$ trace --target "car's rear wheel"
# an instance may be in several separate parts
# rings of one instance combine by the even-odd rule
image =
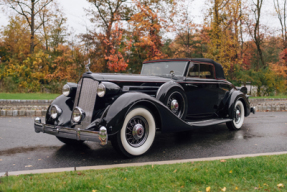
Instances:
[[[242,102],[243,101],[237,100],[234,107],[234,116],[232,121],[226,123],[227,127],[231,130],[237,130],[241,129],[242,126],[244,122],[245,113],[244,108],[244,106]]]
[[[139,156],[145,153],[149,150],[153,143],[155,136],[156,129],[155,122],[153,116],[149,110],[142,107],[138,107],[131,110],[127,115],[125,119],[121,130],[114,137],[111,141],[114,148],[121,153],[127,157]]]
[[[59,137],[56,136],[57,139],[62,142],[68,145],[80,145],[84,143],[84,141],[80,141],[72,139],[67,138]]]
[[[170,109],[172,113],[173,113],[180,118],[183,119],[185,118],[187,111],[187,98],[183,90],[182,90],[178,88],[174,88],[169,91],[168,92],[165,101],[166,106]]]

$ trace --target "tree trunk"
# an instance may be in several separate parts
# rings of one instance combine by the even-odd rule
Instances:
[[[35,29],[34,31],[35,23],[35,12],[34,14],[35,8],[35,0],[31,0],[32,7],[31,8],[31,27],[30,25],[31,31],[31,36],[30,49],[30,53],[33,54],[34,52],[34,41]]]

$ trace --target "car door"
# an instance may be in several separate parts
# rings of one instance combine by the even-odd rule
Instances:
[[[187,117],[192,119],[197,117],[203,118],[212,116],[216,112],[218,97],[218,84],[215,78],[214,69],[213,64],[199,63],[193,63],[191,62],[187,71],[185,82],[183,86],[186,92],[188,100],[188,108],[189,106]]]

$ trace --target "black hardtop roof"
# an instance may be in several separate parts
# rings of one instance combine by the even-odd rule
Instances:
[[[158,62],[162,62],[177,61],[181,61],[202,62],[213,64],[215,68],[216,74],[216,78],[219,79],[225,79],[225,78],[222,65],[218,63],[211,59],[205,58],[177,58],[175,59],[161,59],[157,60],[145,61],[144,64]]]

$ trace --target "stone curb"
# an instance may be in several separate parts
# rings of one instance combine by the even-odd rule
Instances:
[[[51,103],[54,100],[8,100],[0,99],[0,105],[7,105],[16,104],[16,105],[23,104],[28,104],[26,105],[34,104],[32,105],[44,104],[46,105]]]
[[[45,116],[48,105],[54,100],[1,100],[0,98],[0,117],[16,117],[23,116],[21,117],[28,116],[26,117],[41,116]],[[287,112],[287,99],[250,99],[251,106],[255,107],[257,112]],[[13,104],[15,105],[6,106],[3,104]],[[269,104],[268,102],[273,102]]]
[[[135,163],[121,164],[105,165],[95,166],[75,167],[62,168],[48,169],[28,170],[22,171],[8,172],[4,173],[0,173],[0,177],[7,176],[11,176],[32,174],[53,173],[59,172],[76,171],[91,170],[110,169],[114,168],[133,167],[149,165],[164,165],[182,163],[194,162],[205,161],[210,161],[226,159],[234,159],[250,157],[266,156],[279,155],[287,154],[287,150],[283,152],[262,153],[254,154],[237,155],[231,156],[211,157],[207,158],[189,159],[179,160],[161,161],[151,162]]]

